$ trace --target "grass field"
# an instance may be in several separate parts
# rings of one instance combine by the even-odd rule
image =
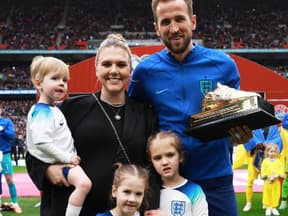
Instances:
[[[20,215],[27,216],[39,216],[40,214],[39,207],[35,207],[36,204],[40,202],[40,197],[19,197],[19,203],[23,211],[23,214]],[[27,171],[26,167],[24,166],[14,166],[14,172],[17,173],[26,173]],[[12,216],[12,215],[16,216],[16,214],[12,211],[4,211],[2,212],[3,216]],[[2,198],[2,203],[7,202],[11,202],[10,198]]]
[[[36,204],[39,203],[40,199],[39,197],[19,197],[19,203],[23,211],[23,214],[20,215],[27,216],[39,216],[40,214],[40,209],[39,207],[35,207]],[[3,216],[15,216],[18,214],[16,214],[12,211],[4,211],[2,212]],[[3,204],[5,202],[9,202],[11,201],[9,198],[6,198],[2,199]]]
[[[236,196],[238,204],[239,214],[239,216],[265,216],[265,211],[262,207],[262,193],[254,193],[253,196],[252,206],[251,210],[247,212],[243,212],[242,210],[246,202],[245,193],[237,193]],[[286,210],[279,210],[280,215],[284,216],[288,216],[288,209],[284,209]]]
[[[252,209],[248,212],[243,212],[242,209],[245,204],[245,193],[237,193],[236,195],[238,203],[239,212],[239,216],[264,216],[266,211],[262,209],[262,194],[260,193],[254,193],[253,198]],[[23,197],[25,198],[20,197],[19,199],[19,203],[20,203],[23,210],[23,216],[39,216],[39,207],[35,207],[35,203],[36,204],[40,201],[40,197]],[[8,211],[4,211],[3,216],[13,216],[17,215],[12,212]],[[280,215],[287,216],[288,214],[288,209],[279,211]],[[7,201],[11,201],[8,199],[3,199],[3,202]]]
[[[26,166],[14,166],[14,172],[17,173],[27,173],[27,171]]]
[[[243,212],[242,209],[244,206],[246,201],[245,200],[245,193],[237,193],[236,196],[238,204],[239,212],[239,216],[263,216],[265,215],[265,211],[262,207],[262,193],[254,193],[253,196],[252,209],[248,212]],[[40,215],[39,211],[39,207],[35,207],[35,204],[39,203],[40,199],[39,197],[19,197],[19,202],[22,208],[23,212],[22,216],[38,216]],[[26,172],[26,168],[22,166],[23,167],[19,166],[18,167],[14,167],[14,171],[18,173],[21,173]],[[11,211],[3,211],[3,216],[16,216],[16,214]],[[284,216],[288,216],[288,209],[284,209],[286,210],[279,210],[280,215]],[[5,198],[1,201],[4,202],[10,202],[10,199]]]

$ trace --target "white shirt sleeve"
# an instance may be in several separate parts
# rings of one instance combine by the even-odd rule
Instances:
[[[66,152],[61,150],[51,143],[38,143],[40,144],[36,144],[36,148],[40,150],[40,151],[45,153],[45,154],[50,156],[50,158],[54,158],[57,162],[65,163],[69,163],[71,162],[71,158],[73,155],[73,153]]]

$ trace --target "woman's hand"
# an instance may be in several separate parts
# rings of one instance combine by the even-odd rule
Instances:
[[[242,125],[244,126],[237,126],[230,129],[229,132],[230,135],[234,144],[243,144],[249,141],[253,136],[252,130],[246,125]]]
[[[66,167],[73,167],[73,165],[65,164],[56,164],[54,165],[50,165],[47,170],[46,173],[46,175],[49,180],[52,184],[61,186],[64,185],[67,187],[71,186],[70,185],[65,177],[64,178],[63,172],[63,168]]]

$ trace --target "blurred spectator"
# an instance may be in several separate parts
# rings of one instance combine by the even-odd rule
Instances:
[[[35,102],[35,100],[1,100],[3,107],[2,105],[3,110],[3,114],[5,114],[5,116],[10,118],[13,122],[15,126],[16,129],[17,127],[17,137],[23,140],[27,139],[26,138],[26,120],[27,112],[28,114],[30,108]]]
[[[0,89],[7,89],[32,89],[34,88],[31,81],[30,80],[29,66],[19,66],[5,67],[1,67],[0,65]]]
[[[20,159],[24,159],[26,151],[26,147],[25,143],[23,139],[23,135],[18,133],[19,129],[18,126],[15,126],[16,137],[15,138],[11,143],[11,154],[12,158],[15,162],[16,166],[18,166],[18,160]]]
[[[266,66],[269,68],[280,75],[288,79],[288,65],[283,65],[269,66],[270,65]]]

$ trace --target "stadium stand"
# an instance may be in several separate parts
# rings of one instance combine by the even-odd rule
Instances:
[[[6,1],[5,7],[1,9],[1,24],[0,49],[44,49],[82,49],[95,48],[88,45],[90,41],[103,39],[109,32],[114,31],[121,32],[128,39],[156,39],[152,23],[153,23],[151,12],[150,5],[147,1],[135,1],[131,0],[121,1],[70,0],[60,1],[31,0],[25,1],[25,4],[19,1]],[[197,26],[194,37],[203,40],[205,46],[216,48],[288,48],[288,11],[287,7],[277,7],[277,1],[267,1],[259,3],[259,1],[241,1],[241,4],[234,3],[234,6],[226,0],[222,1],[212,0],[205,6],[205,0],[200,3],[195,1],[195,13],[199,15]],[[278,0],[279,4],[284,0]],[[53,3],[53,7],[49,6]]]

